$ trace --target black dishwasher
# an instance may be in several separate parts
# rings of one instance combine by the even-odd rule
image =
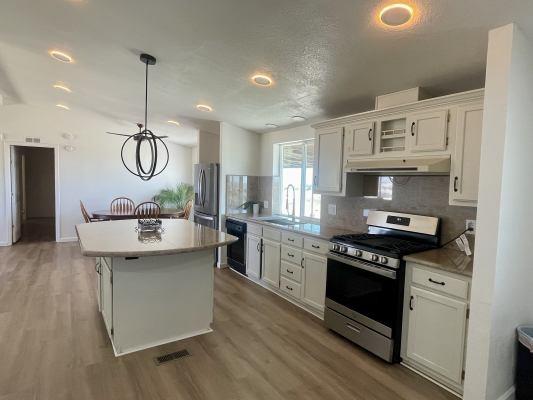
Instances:
[[[228,265],[234,270],[246,276],[246,224],[247,223],[231,219],[226,219],[226,232],[240,239],[236,242],[227,246],[227,257]]]

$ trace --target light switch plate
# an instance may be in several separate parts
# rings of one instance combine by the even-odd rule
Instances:
[[[328,214],[331,215],[336,215],[336,204],[328,204]]]
[[[269,201],[265,200],[264,199],[263,204],[264,209],[268,209],[269,207]]]

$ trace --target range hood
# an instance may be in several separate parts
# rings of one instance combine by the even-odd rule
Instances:
[[[345,169],[346,172],[378,175],[449,175],[450,171],[450,156],[432,156],[414,157],[385,158],[358,160],[350,160],[346,162]]]

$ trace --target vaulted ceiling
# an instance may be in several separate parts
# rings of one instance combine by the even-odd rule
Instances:
[[[158,63],[150,71],[150,118],[157,125],[170,119],[181,121],[182,127],[165,127],[175,131],[177,141],[189,145],[190,127],[201,126],[203,119],[224,121],[258,132],[268,131],[267,122],[283,126],[295,125],[290,116],[300,115],[312,120],[338,116],[372,108],[374,96],[415,86],[423,86],[436,95],[483,87],[488,30],[513,21],[529,30],[533,25],[533,1],[523,0],[407,0],[415,9],[414,24],[403,30],[387,29],[377,23],[376,16],[380,8],[393,1],[352,0],[61,0],[3,0],[0,9],[0,91],[4,93],[5,104],[52,105],[63,100],[72,108],[87,109],[111,118],[134,123],[143,119],[144,67],[137,58],[142,51],[158,57]],[[268,73],[276,82],[269,89],[250,84],[250,75],[259,72]],[[53,60],[47,52],[55,47],[74,56],[74,64],[66,64]],[[50,87],[59,80],[72,87],[73,93],[67,94]],[[199,102],[213,106],[213,113],[202,113],[194,108]]]

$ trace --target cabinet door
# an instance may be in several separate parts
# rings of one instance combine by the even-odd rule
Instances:
[[[457,125],[455,145],[452,162],[452,166],[453,170],[451,182],[451,199],[460,202],[470,202],[469,205],[473,202],[477,202],[480,160],[483,111],[483,104],[458,107],[457,118]]]
[[[97,298],[98,310],[101,311],[102,309],[102,286],[101,273],[102,267],[101,265],[102,261],[100,257],[97,257],[95,261],[96,278]]]
[[[271,285],[279,288],[280,268],[280,263],[281,247],[280,243],[274,242],[263,238],[263,245],[262,264],[263,268],[262,273],[262,279],[266,282]]]
[[[415,361],[458,384],[462,381],[463,358],[467,315],[467,306],[466,302],[455,300],[451,298],[411,286],[410,292],[411,296],[407,341],[407,357]]]
[[[360,156],[371,155],[373,154],[374,144],[374,134],[375,124],[373,120],[365,122],[348,125],[345,129],[345,150],[347,158]]]
[[[342,183],[343,143],[343,127],[334,128],[318,130],[315,135],[315,145],[314,176],[313,185],[315,193],[338,193],[342,192]]]
[[[304,252],[303,255],[303,271],[304,275],[303,282],[303,290],[302,301],[315,308],[321,310],[325,309],[324,308],[326,286],[327,258]]]
[[[253,278],[260,279],[261,248],[261,238],[253,235],[247,235],[247,240],[246,263],[246,272],[248,276]]]
[[[101,266],[101,277],[102,303],[101,310],[106,327],[109,335],[112,336],[113,320],[113,299],[112,276],[112,272],[109,267],[106,263],[102,261]]]
[[[407,120],[407,128],[410,141],[410,151],[415,152],[441,151],[446,150],[447,142],[447,130],[448,110],[438,111],[424,112],[409,114]]]

